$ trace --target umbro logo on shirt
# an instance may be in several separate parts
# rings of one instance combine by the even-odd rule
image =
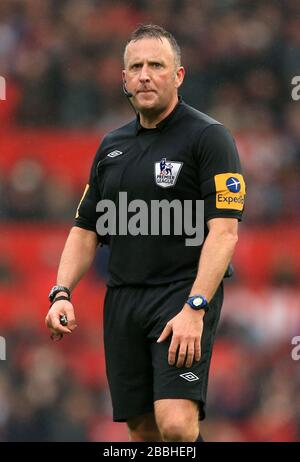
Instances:
[[[122,154],[123,154],[123,152],[118,150],[115,150],[111,152],[106,156],[109,157],[113,158]]]
[[[200,380],[198,379],[200,378],[191,372],[186,372],[188,373],[180,374],[180,378],[181,377],[186,380],[191,382],[192,381]]]

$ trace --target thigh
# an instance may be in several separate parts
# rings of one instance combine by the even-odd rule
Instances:
[[[182,419],[190,423],[194,422],[198,423],[199,408],[197,401],[190,400],[184,399],[164,399],[160,400],[155,400],[154,405],[155,418],[159,426],[166,419],[172,419],[176,421]]]
[[[113,417],[114,421],[127,421],[131,418],[148,413],[153,411],[153,382],[152,361],[149,343],[136,320],[134,315],[135,305],[138,301],[139,293],[133,289],[123,288],[108,289],[105,301],[104,312],[104,339],[106,366],[107,377],[111,394],[113,409]]]
[[[171,336],[165,341],[159,344],[154,341],[151,345],[154,382],[154,401],[167,400],[190,400],[197,403],[199,408],[199,417],[201,421],[205,416],[205,408],[209,371],[214,340],[219,319],[223,298],[223,288],[221,284],[210,304],[210,310],[204,317],[204,323],[201,341],[201,358],[199,362],[194,362],[190,368],[183,367],[179,368],[168,365],[168,352],[171,340]],[[186,291],[178,291],[178,304],[182,307],[185,300]],[[165,323],[160,326],[161,331],[164,327]]]
[[[155,409],[155,415],[158,427],[163,440],[164,441],[195,441],[199,434],[199,409],[198,404],[196,401],[181,399],[164,399],[155,401],[154,405]]]

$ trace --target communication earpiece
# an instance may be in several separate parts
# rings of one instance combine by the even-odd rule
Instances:
[[[123,82],[123,91],[126,97],[130,98],[134,96],[132,93],[127,91],[126,86],[126,82]]]

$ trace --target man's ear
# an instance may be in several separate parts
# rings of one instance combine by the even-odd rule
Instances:
[[[126,83],[126,70],[122,70],[122,77],[123,85],[127,84]]]
[[[175,87],[178,88],[182,85],[184,78],[185,74],[185,70],[183,66],[180,66],[176,71],[175,83]]]

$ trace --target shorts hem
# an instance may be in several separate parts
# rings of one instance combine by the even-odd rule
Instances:
[[[199,420],[201,420],[201,421],[205,419],[206,415],[205,409],[206,403],[203,399],[198,396],[191,396],[193,395],[185,396],[181,395],[183,394],[170,395],[170,393],[165,393],[167,394],[159,394],[159,396],[155,396],[154,401],[160,400],[163,399],[183,399],[195,401],[198,403],[199,409]]]

